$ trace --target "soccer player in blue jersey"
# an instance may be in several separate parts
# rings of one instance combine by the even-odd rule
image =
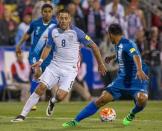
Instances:
[[[53,107],[54,107],[56,103],[62,101],[68,94],[71,90],[73,83],[78,72],[78,68],[80,60],[79,53],[80,55],[80,45],[82,44],[91,48],[97,61],[98,65],[98,69],[101,74],[104,75],[106,74],[106,68],[103,61],[99,50],[97,46],[91,39],[91,38],[78,28],[72,25],[71,24],[71,17],[68,11],[64,10],[60,10],[57,16],[59,25],[56,27],[54,27],[49,30],[48,41],[45,48],[44,48],[40,58],[34,65],[33,63],[33,67],[37,68],[38,67],[42,64],[49,54],[53,47],[54,46],[55,48],[53,58],[49,65],[48,65],[43,73],[40,78],[40,82],[35,91],[29,98],[24,107],[20,115],[11,121],[14,122],[20,122],[24,120],[30,111],[32,107],[38,103],[40,96],[44,93],[46,89],[51,89],[55,86],[53,85],[58,85],[59,88],[56,92],[55,96],[51,102],[53,103]],[[47,112],[49,117],[51,114],[52,110],[51,110]]]
[[[115,56],[107,58],[106,60],[109,61],[114,58],[118,59],[117,60],[119,64],[119,69],[117,77],[111,84],[106,87],[105,91],[103,91],[102,95],[96,100],[91,102],[76,116],[74,120],[67,122],[63,124],[63,127],[67,127],[76,126],[78,125],[80,121],[96,113],[99,109],[99,108],[103,106],[109,102],[119,99],[123,96],[125,95],[129,95],[134,99],[135,105],[133,109],[130,112],[123,120],[123,124],[125,125],[129,125],[132,120],[134,119],[136,114],[144,109],[145,106],[148,99],[148,94],[147,90],[148,84],[147,67],[143,62],[141,58],[140,54],[135,43],[127,39],[123,36],[123,32],[121,26],[117,24],[111,24],[109,27],[108,31],[108,35],[110,39],[115,46],[116,52],[116,57]]]
[[[16,51],[18,54],[21,53],[21,46],[24,42],[25,41],[31,36],[32,38],[31,46],[29,54],[29,62],[31,65],[33,64],[40,59],[40,56],[44,47],[45,47],[48,35],[48,31],[50,27],[51,28],[57,25],[57,21],[56,20],[53,16],[53,9],[52,5],[48,4],[44,4],[42,7],[42,17],[38,19],[33,21],[30,25],[29,29],[28,30],[24,35],[17,46],[16,47]],[[51,51],[49,55],[42,64],[40,68],[35,68],[35,70],[33,70],[34,75],[34,78],[31,83],[31,88],[30,90],[31,94],[33,93],[38,84],[37,80],[45,69],[49,64],[53,56],[53,52]],[[36,109],[35,105],[32,109]]]

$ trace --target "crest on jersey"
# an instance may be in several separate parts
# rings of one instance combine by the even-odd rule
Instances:
[[[73,39],[73,35],[69,35],[69,40],[72,40]]]
[[[33,57],[33,63],[36,63],[37,59],[36,61],[36,57]]]

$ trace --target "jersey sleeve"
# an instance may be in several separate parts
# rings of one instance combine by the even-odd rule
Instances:
[[[75,26],[75,30],[77,34],[78,40],[78,41],[84,45],[84,46],[88,46],[89,44],[93,44],[94,43],[91,38],[87,35],[80,29],[76,27]]]
[[[31,23],[28,30],[27,29],[27,34],[32,34],[32,33],[34,30],[34,22],[31,22]]]
[[[126,44],[124,48],[124,49],[130,57],[133,57],[135,55],[140,55],[134,43],[130,42]]]
[[[52,36],[52,32],[54,28],[50,28],[48,32],[48,39],[46,45],[46,46],[51,47],[55,46],[54,45],[53,37]]]

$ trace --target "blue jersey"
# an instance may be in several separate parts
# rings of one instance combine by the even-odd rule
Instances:
[[[130,97],[135,98],[136,94],[139,92],[143,92],[147,93],[148,84],[148,80],[142,81],[137,78],[136,77],[137,70],[136,65],[133,59],[134,54],[135,55],[138,55],[140,58],[141,56],[138,49],[137,48],[136,44],[132,41],[129,41],[129,40],[122,37],[118,44],[115,47],[116,52],[117,56],[117,60],[119,64],[119,69],[117,78],[110,84],[107,86],[106,90],[111,94],[112,94],[114,100],[118,99],[122,96],[132,96]],[[147,75],[148,71],[147,66],[142,62],[142,66],[143,70]]]
[[[122,37],[118,44],[115,47],[116,52],[117,56],[117,60],[119,65],[119,70],[118,75],[119,77],[123,77],[126,81],[131,81],[131,79],[136,77],[136,74],[137,70],[136,65],[133,59],[134,54],[135,55],[138,55],[140,58],[141,56],[137,47],[135,43],[134,42],[127,39],[123,37]],[[146,65],[142,62],[142,66],[145,71],[145,69]]]
[[[53,19],[48,23],[50,24],[44,24],[42,18],[40,18],[36,20],[31,23],[29,28],[27,32],[28,34],[32,35],[32,39],[31,46],[29,54],[29,60],[30,64],[32,64],[39,60],[44,47],[45,47],[48,36],[48,30],[53,27],[57,25],[57,22],[55,18],[51,18]],[[43,63],[42,66],[47,66],[50,62],[53,56],[53,51],[50,52],[50,53]]]

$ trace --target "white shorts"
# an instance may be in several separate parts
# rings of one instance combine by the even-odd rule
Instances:
[[[77,75],[77,71],[71,70],[64,70],[56,66],[50,64],[48,67],[47,65],[47,67],[43,73],[40,77],[40,79],[39,77],[40,82],[44,83],[47,87],[49,89],[53,88],[55,84],[56,86],[56,83],[59,87],[59,89],[61,89],[67,92],[69,92],[71,89],[74,81]]]

